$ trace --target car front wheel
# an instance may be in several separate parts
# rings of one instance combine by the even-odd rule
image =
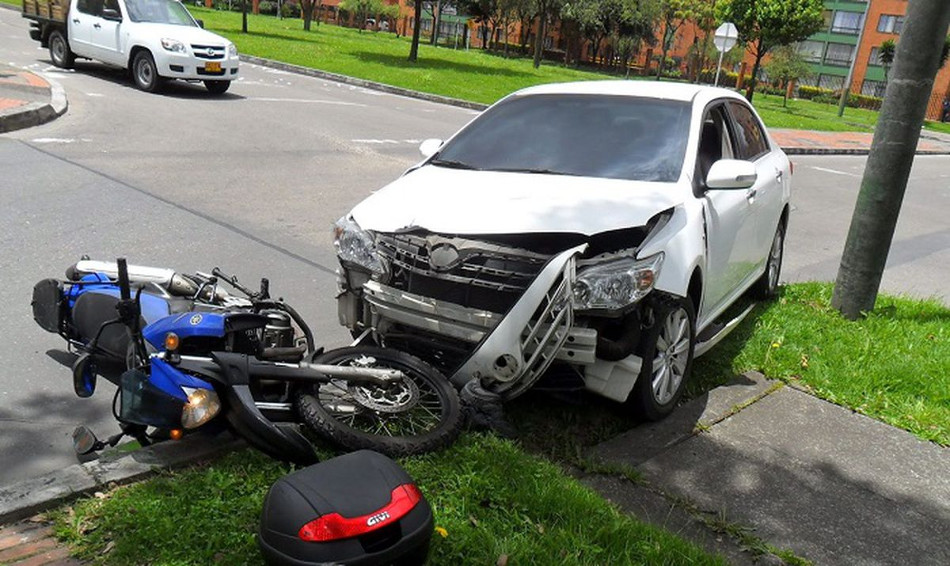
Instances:
[[[75,59],[74,55],[71,51],[66,38],[64,34],[58,30],[54,30],[50,35],[48,41],[49,51],[51,60],[56,67],[69,69],[73,67]]]
[[[653,324],[645,329],[641,339],[641,351],[642,361],[641,370],[629,400],[639,415],[650,421],[662,419],[672,412],[683,392],[691,371],[695,345],[695,312],[691,302],[687,299],[662,297],[654,299],[652,310]]]
[[[151,54],[147,51],[140,51],[134,56],[132,67],[132,73],[136,86],[140,89],[146,92],[157,92],[160,88],[162,83],[161,78],[158,74],[157,67]]]

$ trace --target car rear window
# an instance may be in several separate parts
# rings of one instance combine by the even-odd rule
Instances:
[[[659,182],[672,182],[678,180],[683,163],[689,128],[690,106],[687,102],[628,96],[584,95],[536,95],[515,97],[488,110],[461,132],[440,151],[432,163],[482,170],[531,172]]]

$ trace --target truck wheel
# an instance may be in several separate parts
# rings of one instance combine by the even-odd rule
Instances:
[[[158,74],[156,65],[152,56],[149,52],[144,50],[138,52],[133,59],[132,68],[132,73],[133,79],[137,87],[144,91],[153,93],[160,90],[162,82],[161,78]]]
[[[50,56],[52,62],[56,67],[68,69],[73,67],[75,58],[69,47],[67,40],[62,31],[58,30],[54,30],[50,35],[48,39],[48,43]]]
[[[688,299],[662,297],[653,300],[653,325],[644,329],[640,351],[642,358],[641,370],[629,400],[639,415],[650,421],[662,419],[672,412],[683,392],[692,368],[695,343],[695,313],[692,303]]]
[[[220,95],[226,92],[229,88],[231,81],[223,80],[205,80],[204,84],[209,92],[216,95]]]

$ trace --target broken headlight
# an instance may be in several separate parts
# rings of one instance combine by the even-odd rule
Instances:
[[[640,300],[652,290],[664,258],[664,254],[660,253],[642,260],[627,258],[617,259],[579,269],[573,287],[573,307],[577,310],[620,310]]]
[[[337,254],[341,261],[362,267],[373,273],[380,274],[384,273],[384,267],[377,254],[375,242],[370,233],[361,229],[357,223],[348,217],[343,217],[334,224],[334,243]]]

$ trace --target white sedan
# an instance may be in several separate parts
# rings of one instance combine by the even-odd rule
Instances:
[[[764,298],[776,293],[789,211],[791,164],[745,99],[730,90],[702,86],[644,81],[596,81],[536,86],[509,95],[485,111],[447,141],[428,140],[420,147],[426,159],[356,206],[334,228],[340,266],[340,322],[367,339],[413,352],[441,368],[459,388],[472,381],[508,400],[529,388],[554,363],[572,367],[586,388],[618,401],[629,401],[649,420],[669,414],[682,394],[693,360],[734,326],[717,319],[747,291]]]

